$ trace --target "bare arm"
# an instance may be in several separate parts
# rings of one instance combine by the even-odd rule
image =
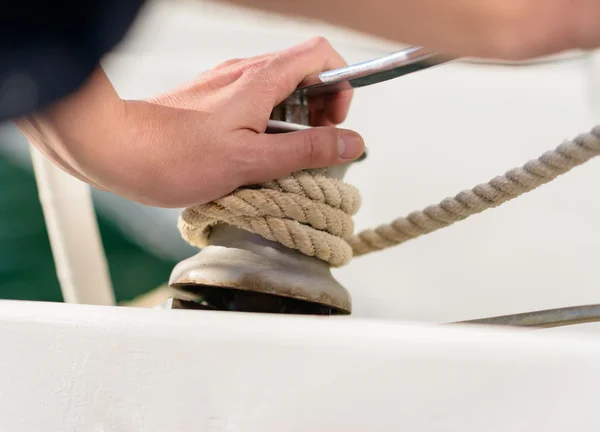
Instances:
[[[145,204],[167,207],[182,207],[207,202],[227,194],[241,185],[261,183],[301,169],[325,167],[345,163],[360,156],[365,148],[362,138],[354,132],[332,127],[344,121],[350,102],[351,92],[318,102],[311,116],[315,128],[283,134],[264,134],[272,108],[288,96],[307,75],[344,66],[345,62],[327,41],[317,38],[276,53],[231,61],[202,74],[186,85],[149,100],[121,100],[104,71],[99,67],[78,91],[36,113],[17,120],[17,124],[30,141],[65,171],[97,187]]]
[[[282,52],[229,62],[204,74],[190,84],[149,101],[121,101],[101,68],[96,71],[79,90],[18,123],[28,138],[67,171],[85,181],[142,203],[170,207],[182,207],[215,199],[242,185],[258,183],[301,169],[336,165],[357,158],[362,153],[364,144],[356,133],[330,127],[344,121],[351,94],[314,105],[312,123],[316,128],[287,134],[269,135],[263,133],[272,108],[290,94],[306,75],[342,66],[346,63],[325,40],[315,39]],[[568,49],[600,46],[600,0],[367,0],[222,0],[264,10],[322,20],[395,41],[421,45],[447,53],[461,56],[514,59],[530,58]],[[29,107],[20,107],[8,115],[24,111]]]
[[[320,20],[397,42],[421,45],[444,52],[462,56],[507,59],[517,60],[551,54],[569,49],[597,47],[600,43],[600,28],[597,24],[600,14],[600,2],[593,0],[362,0],[224,0],[227,2],[271,12]]]

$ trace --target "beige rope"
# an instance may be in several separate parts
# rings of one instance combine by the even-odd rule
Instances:
[[[345,240],[352,235],[354,228],[352,217],[360,208],[360,196],[357,189],[341,181],[325,176],[322,170],[296,172],[283,178],[253,187],[243,187],[227,196],[207,204],[186,208],[179,219],[179,229],[184,239],[194,246],[201,247],[205,246],[210,234],[210,229],[215,223],[223,222],[260,235],[269,240],[278,242],[289,248],[296,249],[307,255],[316,257],[336,266],[345,265],[352,257],[352,249]]]
[[[357,189],[338,180],[325,176],[322,170],[297,172],[283,178],[257,186],[241,188],[225,197],[208,204],[188,208],[183,212],[179,222],[179,228],[185,240],[198,247],[205,246],[212,226],[217,223],[224,222],[254,233],[310,256],[314,256],[336,267],[346,264],[351,258],[390,247],[450,225],[515,198],[550,181],[600,154],[600,125],[589,133],[580,135],[572,141],[566,141],[552,151],[544,153],[540,158],[527,162],[523,167],[512,169],[505,174],[441,202],[397,219],[390,223],[353,235],[353,224],[352,217],[359,209],[360,197]]]

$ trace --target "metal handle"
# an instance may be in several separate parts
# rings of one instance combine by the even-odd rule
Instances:
[[[324,72],[307,77],[298,87],[297,92],[305,91],[309,95],[338,92],[350,89],[372,85],[455,60],[457,57],[438,53],[422,47],[411,47],[404,50],[376,59],[359,63],[338,69]]]
[[[313,95],[339,92],[355,88],[372,85],[455,60],[458,58],[428,50],[422,47],[412,47],[383,57],[328,71],[307,77],[300,84],[297,89],[279,108],[274,110],[274,114],[268,124],[266,133],[282,133],[295,131],[305,128],[298,119],[298,112],[297,107],[306,103],[306,97]],[[285,106],[285,112],[281,111]]]

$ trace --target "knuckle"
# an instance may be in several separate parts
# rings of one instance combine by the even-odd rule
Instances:
[[[255,58],[241,65],[241,68],[244,73],[256,73],[256,72],[264,69],[268,64],[269,59],[267,58]]]
[[[267,90],[269,94],[273,96],[277,93],[281,92],[286,83],[289,78],[290,73],[287,69],[283,58],[279,55],[272,57],[269,67],[265,72],[264,80],[267,85]]]
[[[243,184],[255,183],[260,181],[264,170],[264,161],[268,156],[265,150],[259,146],[251,137],[239,134],[235,139],[231,141],[227,147],[236,151],[230,151],[227,158],[229,166],[236,167],[230,173],[230,177],[236,187]]]
[[[275,55],[267,58],[263,58],[245,66],[242,72],[244,78],[252,82],[254,91],[262,97],[270,101],[279,90],[281,82],[285,80],[285,73],[283,61],[280,56]]]
[[[281,78],[284,72],[284,66],[283,61],[280,55],[275,55],[266,60],[263,66],[263,77],[266,82],[272,85],[276,84]]]
[[[321,166],[332,160],[329,142],[330,142],[333,137],[324,131],[320,131],[320,133],[305,133],[298,150],[300,153],[298,156],[299,160],[305,161],[310,166]]]
[[[219,64],[215,67],[215,70],[222,69],[226,68],[230,66],[240,62],[244,60],[241,58],[233,58],[235,59],[230,59]]]
[[[316,162],[318,161],[318,145],[316,137],[312,134],[306,134],[302,142],[302,145],[300,158],[303,156],[307,162],[312,166]]]
[[[242,75],[247,79],[254,81],[267,82],[272,79],[273,74],[271,71],[271,60],[268,58],[260,58],[247,63],[241,66],[241,71]]]
[[[322,36],[317,36],[310,39],[310,44],[314,47],[320,47],[327,48],[331,47],[331,45],[329,41],[326,37]]]

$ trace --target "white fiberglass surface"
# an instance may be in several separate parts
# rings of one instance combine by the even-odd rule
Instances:
[[[176,311],[58,304],[0,302],[0,336],[4,348],[0,361],[0,429],[14,432],[53,431],[110,431],[145,432],[174,431],[305,431],[309,430],[384,431],[403,429],[426,431],[501,431],[540,430],[558,432],[567,430],[598,431],[596,390],[600,384],[600,348],[591,336],[485,329],[481,327],[441,326],[363,319],[316,318],[219,312]]]

